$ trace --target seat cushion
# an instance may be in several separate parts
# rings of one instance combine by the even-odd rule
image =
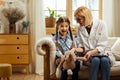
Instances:
[[[114,55],[116,60],[120,61],[120,39],[117,39],[113,46],[112,45],[111,50],[113,54]]]
[[[114,43],[115,43],[118,38],[114,37],[109,37],[108,40],[108,44],[107,45],[108,47],[112,47]]]
[[[120,76],[120,61],[116,61],[114,65],[114,66],[111,67],[111,76]]]
[[[113,65],[111,68],[111,74],[109,74],[113,77],[116,76],[120,76],[120,61],[115,61],[114,67]],[[89,76],[89,69],[91,69],[87,66],[82,66],[81,68],[80,66],[79,77],[81,79],[87,79]],[[100,73],[99,76],[100,78]]]

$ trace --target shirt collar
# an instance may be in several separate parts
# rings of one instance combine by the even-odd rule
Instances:
[[[65,40],[68,39],[70,39],[70,33],[68,32],[66,37]],[[58,35],[58,39],[63,39],[61,34],[59,32]]]

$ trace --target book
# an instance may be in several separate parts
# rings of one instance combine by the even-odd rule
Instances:
[[[102,54],[93,54],[92,57],[108,57],[108,55]]]

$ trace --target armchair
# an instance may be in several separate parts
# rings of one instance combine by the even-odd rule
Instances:
[[[43,56],[44,58],[44,80],[58,80],[55,75],[56,66],[55,65],[55,59],[56,55],[55,57],[56,52],[56,48],[54,43],[50,37],[43,37],[45,38],[41,38],[37,43],[35,47],[36,47],[36,49],[37,53]],[[120,58],[119,56],[119,60],[117,60],[115,61],[115,65],[111,67],[111,71],[110,80],[120,80]],[[89,67],[82,65],[80,68],[79,76],[80,80],[88,80],[89,72]],[[109,38],[109,44],[108,44],[110,47],[113,46],[113,45],[118,38],[114,37],[116,38]],[[99,80],[101,80],[100,78],[99,76]],[[119,55],[120,57],[120,53]]]
[[[55,75],[54,75],[56,67],[55,64],[56,50],[56,48],[54,43],[50,37],[47,37],[40,39],[37,43],[35,47],[37,48],[35,48],[38,54],[43,56],[44,58],[44,80],[46,80],[55,79]]]

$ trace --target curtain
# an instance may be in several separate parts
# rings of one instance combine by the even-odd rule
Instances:
[[[114,0],[114,18],[113,22],[114,20],[114,25],[112,29],[113,29],[113,34],[114,32],[113,36],[120,37],[120,14],[119,16],[120,12],[120,0]]]
[[[35,50],[35,47],[36,43],[40,38],[45,36],[46,35],[45,24],[44,16],[43,5],[43,0],[28,0],[28,10],[29,14],[28,12],[29,19],[32,23],[31,24],[31,54],[32,52],[31,56],[32,60],[31,59],[32,65],[31,63],[32,71],[33,72],[40,74],[43,74],[43,56],[38,55]]]
[[[46,35],[45,22],[44,18],[45,19],[44,17],[46,16],[44,16],[43,5],[43,0],[36,0],[36,21],[35,19],[36,23],[35,34],[36,37],[35,40],[36,38],[35,42],[39,39],[45,36]],[[43,56],[41,56],[36,53],[36,63],[35,72],[39,74],[43,74]]]
[[[120,25],[119,27],[120,23],[120,14],[119,16],[120,12],[120,8],[119,10],[120,6],[120,0],[103,0],[103,21],[104,19],[107,24],[108,35],[111,37],[115,37],[120,36],[120,30],[119,32],[120,29]],[[109,1],[109,5],[108,3]]]
[[[103,6],[102,4],[103,8],[103,19],[107,25],[107,28],[108,36],[113,36],[114,34],[114,0],[103,0]],[[109,1],[109,5],[108,3]]]

